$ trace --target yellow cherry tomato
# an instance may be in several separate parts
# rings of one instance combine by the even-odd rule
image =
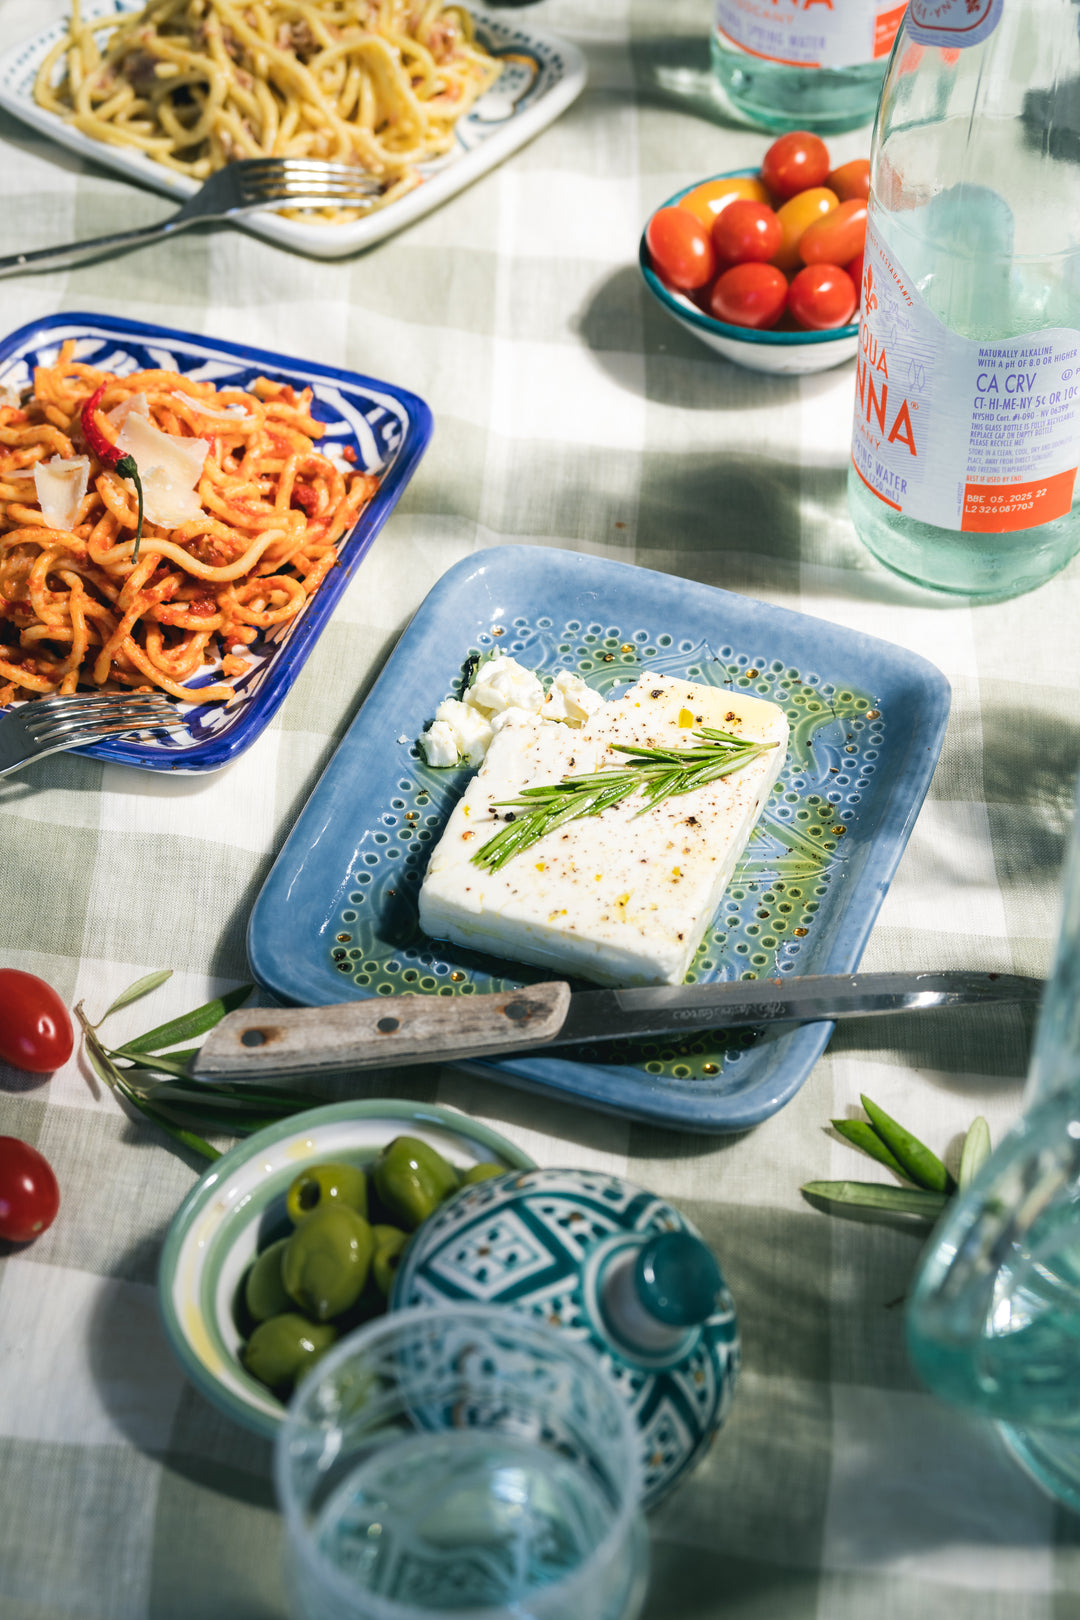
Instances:
[[[814,187],[801,192],[792,197],[776,211],[782,230],[782,243],[770,262],[785,272],[793,270],[801,264],[798,246],[804,231],[812,224],[837,208],[838,199],[835,193],[826,187]]]
[[[716,215],[731,203],[739,199],[771,204],[770,196],[761,181],[753,176],[715,179],[705,182],[698,186],[681,198],[677,206],[692,213],[709,230]]]

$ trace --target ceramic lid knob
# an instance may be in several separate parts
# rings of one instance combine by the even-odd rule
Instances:
[[[719,1265],[707,1245],[693,1233],[683,1230],[659,1234],[644,1244],[637,1257],[633,1275],[639,1300],[647,1313],[658,1321],[673,1327],[686,1328],[705,1321],[714,1313],[718,1295],[724,1284]]]

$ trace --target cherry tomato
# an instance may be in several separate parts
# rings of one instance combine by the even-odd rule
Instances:
[[[650,220],[646,232],[646,243],[655,269],[673,286],[682,290],[691,290],[703,286],[714,276],[716,268],[715,254],[708,230],[691,213],[678,207],[665,207],[657,211]]]
[[[803,233],[812,224],[836,208],[838,203],[835,193],[824,187],[816,187],[800,193],[783,204],[777,212],[782,231],[781,247],[772,257],[772,262],[784,271],[794,270],[800,263],[798,248]]]
[[[792,131],[781,136],[769,147],[762,162],[761,176],[772,195],[786,200],[805,189],[822,186],[830,170],[829,155],[824,142],[816,135],[803,131]]]
[[[857,295],[855,285],[845,270],[834,264],[816,263],[807,266],[794,277],[788,291],[788,307],[792,316],[801,327],[813,330],[823,330],[843,326],[851,320],[857,305]]]
[[[870,159],[855,159],[841,165],[829,173],[825,182],[837,195],[841,202],[860,198],[865,200],[869,197],[870,183]]]
[[[857,296],[861,296],[864,257],[864,253],[860,252],[843,267],[851,278],[856,290]]]
[[[709,230],[716,216],[734,202],[740,199],[766,203],[771,200],[761,180],[751,177],[731,177],[704,182],[682,197],[676,206],[690,212]]]
[[[0,1239],[18,1243],[26,1242],[37,1236],[52,1224],[59,1208],[60,1194],[55,1174],[45,1158],[33,1147],[17,1138],[0,1135]]]
[[[841,266],[864,250],[867,216],[867,205],[864,199],[852,199],[841,203],[837,207],[810,224],[803,233],[798,244],[799,255],[806,264],[825,262]]]
[[[749,262],[732,266],[717,278],[710,295],[710,311],[719,320],[744,327],[765,328],[773,326],[783,312],[788,292],[786,277],[775,266],[757,262]]]
[[[14,969],[0,969],[0,1060],[24,1070],[36,1073],[48,1073],[58,1068],[70,1058],[74,1042],[72,1026],[67,1010],[55,990],[43,980],[32,974]]]
[[[782,227],[774,210],[766,204],[748,200],[737,200],[716,216],[712,228],[712,240],[719,264],[730,264],[752,261],[768,262],[779,249],[782,241]]]

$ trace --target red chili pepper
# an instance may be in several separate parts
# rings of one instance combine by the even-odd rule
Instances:
[[[143,527],[143,490],[136,462],[130,454],[124,455],[104,434],[93,419],[103,397],[107,384],[103,383],[84,405],[81,414],[81,424],[89,448],[97,458],[124,478],[130,478],[136,486],[138,505],[138,518],[136,538],[131,563],[137,562]]]

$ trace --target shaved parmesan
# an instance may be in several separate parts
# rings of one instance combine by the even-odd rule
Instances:
[[[110,411],[106,414],[109,421],[119,429],[132,412],[148,419],[150,414],[148,398],[145,393],[139,392],[124,399]]]
[[[211,446],[209,442],[198,438],[184,438],[164,433],[132,410],[125,421],[117,440],[117,447],[123,455],[132,455],[138,467],[143,488],[145,513],[150,521],[163,528],[173,528],[204,515],[195,488]]]
[[[77,519],[80,507],[88,487],[90,463],[86,456],[67,459],[54,457],[48,462],[36,464],[33,471],[38,502],[47,525],[53,529],[71,531]]]

